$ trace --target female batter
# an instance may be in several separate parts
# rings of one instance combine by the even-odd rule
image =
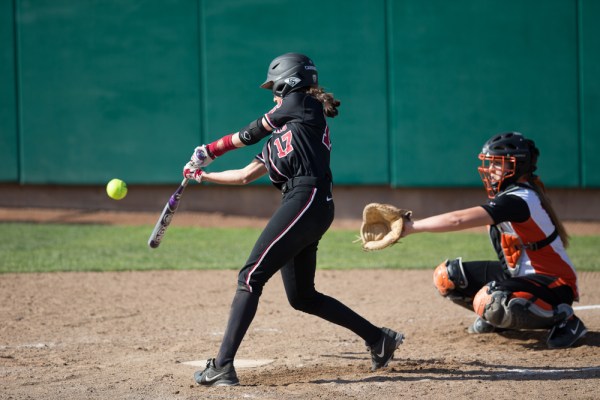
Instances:
[[[331,142],[326,117],[335,117],[338,113],[339,101],[319,87],[317,70],[311,59],[299,53],[288,53],[274,59],[269,66],[267,80],[260,87],[272,90],[276,107],[238,132],[228,135],[210,144],[197,147],[190,162],[184,167],[184,176],[191,179],[229,185],[247,184],[266,174],[283,195],[281,205],[275,212],[257,241],[246,263],[239,272],[237,289],[231,307],[228,324],[217,357],[209,360],[204,370],[196,372],[195,381],[202,385],[235,385],[239,383],[233,364],[233,360],[245,334],[255,315],[264,284],[280,269],[289,304],[295,309],[312,314],[349,329],[364,339],[371,354],[373,370],[386,366],[403,340],[403,335],[387,328],[378,328],[335,299],[315,291],[314,283],[318,243],[334,219],[334,209],[330,163]],[[218,172],[206,172],[200,169],[228,151],[258,142],[268,136],[260,154],[243,169]]]
[[[568,243],[567,233],[552,207],[540,181],[535,174],[539,152],[533,141],[516,132],[509,132],[493,136],[485,143],[479,157],[482,161],[479,171],[491,201],[484,205],[451,212],[406,223],[403,236],[424,232],[447,232],[487,225],[493,245],[500,261],[485,261],[463,262],[461,258],[443,261],[434,271],[434,283],[440,293],[454,302],[469,309],[474,309],[478,317],[469,329],[469,333],[486,333],[508,329],[551,329],[546,344],[551,348],[568,348],[587,333],[585,326],[573,313],[572,303],[579,298],[576,272],[565,250]]]

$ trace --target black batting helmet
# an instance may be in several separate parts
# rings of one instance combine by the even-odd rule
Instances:
[[[308,57],[299,53],[286,53],[276,58],[270,63],[266,80],[260,88],[271,89],[274,95],[279,97],[283,97],[288,93],[303,87],[318,86],[318,72],[312,60]]]

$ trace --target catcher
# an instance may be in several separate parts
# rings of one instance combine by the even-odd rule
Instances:
[[[415,221],[410,220],[410,212],[387,205],[383,214],[377,211],[382,205],[370,204],[365,209],[361,231],[363,246],[367,249],[385,248],[402,237],[421,232],[447,232],[488,225],[491,240],[499,260],[463,262],[461,258],[443,261],[434,271],[433,282],[440,294],[457,304],[475,311],[478,316],[468,330],[475,334],[497,332],[509,329],[549,329],[547,344],[549,348],[568,348],[587,333],[585,325],[574,313],[572,304],[579,299],[576,272],[565,250],[568,244],[568,235],[552,207],[541,182],[535,174],[539,152],[533,141],[516,132],[509,132],[493,136],[484,145],[479,158],[483,163],[478,169],[490,200],[487,204],[446,213]]]

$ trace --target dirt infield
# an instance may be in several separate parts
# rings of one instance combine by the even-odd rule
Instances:
[[[236,281],[236,271],[167,271],[94,273],[0,274],[0,399],[220,399],[239,398],[262,399],[338,399],[459,398],[598,399],[600,392],[600,273],[581,272],[579,276],[582,296],[577,313],[588,327],[589,333],[575,348],[549,351],[545,345],[546,332],[536,331],[470,336],[465,330],[473,319],[473,314],[440,297],[431,286],[431,271],[351,270],[347,271],[318,271],[317,289],[338,298],[375,323],[405,332],[406,338],[389,367],[375,373],[369,372],[370,360],[363,342],[350,332],[309,315],[294,311],[288,304],[278,274],[267,284],[256,317],[238,354],[238,360],[268,359],[270,364],[253,368],[237,368],[242,386],[230,388],[204,388],[193,385],[193,372],[200,368],[185,364],[190,361],[203,361],[215,355],[221,339]],[[70,217],[61,214],[59,219],[81,222],[81,215],[71,210]],[[43,214],[56,222],[59,216]],[[261,221],[244,220],[249,224]]]

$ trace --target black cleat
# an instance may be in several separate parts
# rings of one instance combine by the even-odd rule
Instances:
[[[573,316],[569,319],[563,321],[552,328],[548,337],[547,342],[548,347],[553,349],[558,348],[566,348],[570,347],[587,333],[587,329],[581,320],[577,316]]]
[[[234,386],[239,385],[239,381],[232,361],[219,369],[215,365],[215,358],[211,359],[207,360],[206,368],[202,371],[198,371],[194,374],[194,378],[197,384],[208,386]]]
[[[388,328],[381,328],[382,334],[381,338],[372,346],[367,345],[367,350],[371,352],[372,365],[371,370],[374,371],[380,368],[386,367],[393,358],[395,350],[401,345],[404,339],[404,334],[396,332]]]

